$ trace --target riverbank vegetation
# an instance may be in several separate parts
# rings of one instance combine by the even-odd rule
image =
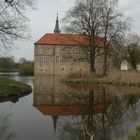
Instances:
[[[13,80],[1,77],[0,78],[0,98],[8,97],[18,95],[16,96],[29,93],[32,91],[31,86],[28,85],[21,82],[20,82]]]
[[[21,75],[32,76],[34,75],[34,62],[32,61],[27,61],[25,58],[25,60],[20,62],[19,67],[19,72]]]
[[[14,60],[14,57],[10,56],[12,57],[8,56],[10,57],[0,57],[0,72],[17,72],[18,70],[18,62],[17,64]]]
[[[130,135],[129,136],[128,140],[140,140],[140,126],[139,126],[137,127],[136,128],[136,132],[135,132]]]
[[[86,84],[90,83],[93,84],[93,83],[100,84],[105,84],[120,85],[135,86],[139,86],[140,88],[140,72],[136,71],[113,71],[111,72],[107,75],[106,76],[94,74],[90,75],[86,74],[82,73],[84,74],[73,73],[72,75],[72,73],[62,80],[68,83],[88,83]]]
[[[15,62],[14,57],[0,57],[0,72],[19,72],[19,74],[28,76],[32,76],[34,73],[34,62],[30,60],[26,60],[25,58],[20,58],[18,62]]]
[[[29,63],[23,64],[19,67],[19,73],[22,75],[30,76],[34,75],[34,66],[32,62],[27,62]]]

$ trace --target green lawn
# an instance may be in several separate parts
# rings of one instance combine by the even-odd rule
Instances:
[[[27,92],[31,92],[31,87],[28,85],[21,82],[20,82],[6,78],[0,77],[0,97],[10,96],[15,95],[26,94]]]

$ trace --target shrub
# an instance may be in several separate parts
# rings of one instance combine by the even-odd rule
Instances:
[[[21,75],[25,75],[32,76],[34,73],[34,66],[32,62],[27,62],[29,63],[22,64],[20,65],[19,70],[19,71]]]

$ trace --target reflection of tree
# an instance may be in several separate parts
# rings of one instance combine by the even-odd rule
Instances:
[[[89,140],[98,139],[99,139],[99,132],[100,134],[100,139],[104,139],[105,140],[109,138],[106,138],[106,128],[105,124],[106,118],[105,119],[106,109],[108,105],[108,102],[106,98],[106,91],[105,87],[102,87],[102,95],[99,97],[101,98],[100,102],[96,103],[96,100],[94,96],[94,91],[92,90],[90,91],[89,96],[89,110],[88,119],[85,121],[87,122],[85,126],[86,129],[85,130],[86,135],[88,136]],[[100,105],[101,106],[100,110],[95,110],[96,105]]]
[[[58,121],[54,127],[56,130],[55,136],[58,136],[61,140],[65,139],[70,140],[76,140],[74,139],[81,140],[111,140],[114,138],[121,140],[128,135],[129,131],[132,129],[127,127],[138,120],[140,115],[140,107],[139,96],[133,93],[138,93],[140,90],[126,87],[122,87],[118,89],[118,87],[99,85],[80,85],[69,84],[71,85],[61,84],[55,80],[54,91],[52,87],[52,84],[44,83],[38,80],[38,83],[36,82],[37,87],[35,89],[35,94],[34,101],[35,105],[43,105],[50,106],[54,109],[56,108],[55,113],[58,112],[53,118],[54,122]],[[47,90],[44,91],[36,90],[44,87],[45,85]],[[62,115],[66,115],[65,112],[73,116],[64,116]],[[45,111],[44,110],[44,114],[49,112]],[[59,110],[55,106],[59,106]],[[68,113],[69,109],[70,107],[70,113]],[[80,116],[74,116],[74,115],[76,114]],[[51,110],[50,112],[49,116],[51,114]],[[65,109],[62,107],[65,106]],[[77,107],[75,110],[74,107]],[[79,107],[78,111],[76,110]],[[50,79],[50,83],[52,83],[51,81]],[[55,116],[59,116],[58,118]],[[39,93],[44,93],[42,94]]]
[[[137,117],[140,115],[136,115],[136,103],[138,102],[138,98],[134,95],[128,96],[121,95],[113,91],[106,87],[102,86],[100,88],[100,92],[96,89],[97,90],[93,89],[92,88],[87,91],[89,91],[88,98],[85,100],[88,106],[88,114],[83,115],[79,117],[74,116],[68,119],[65,119],[61,117],[61,120],[59,120],[59,124],[61,127],[59,125],[59,129],[61,128],[61,138],[59,139],[64,139],[69,136],[69,140],[75,139],[79,139],[80,136],[80,140],[84,139],[85,140],[110,140],[114,139],[112,137],[120,138],[128,133],[127,128],[124,127],[124,124],[128,122],[133,120],[134,121],[139,118]],[[101,95],[98,98],[100,98],[99,102],[98,100],[96,96],[99,94]],[[74,117],[76,121],[72,121],[74,120]],[[139,114],[138,111],[137,114]]]
[[[83,127],[83,122],[80,116],[68,116],[66,117],[60,117],[58,124],[58,129],[60,130],[59,135],[59,139],[62,140],[66,140],[64,139],[71,140],[84,140]]]
[[[15,134],[13,132],[9,132],[10,130],[10,125],[9,118],[10,120],[10,115],[5,115],[7,116],[1,116],[0,119],[0,140],[14,140],[15,138]]]
[[[92,140],[94,139],[94,134],[96,130],[95,120],[95,116],[94,113],[95,115],[94,106],[94,90],[90,90],[89,95],[88,110],[89,108],[88,112],[89,112],[86,122],[85,129],[85,134],[88,136],[86,137],[90,137],[88,138]]]
[[[100,97],[102,106],[102,108],[101,112],[96,113],[93,107],[92,109],[92,106],[96,106],[96,100],[94,96],[94,92],[96,91],[90,91],[89,109],[88,119],[85,121],[87,122],[86,125],[87,135],[90,136],[90,140],[92,140],[94,135],[94,139],[103,140],[110,140],[112,139],[110,134],[112,130],[112,133],[113,131],[115,135],[119,136],[120,133],[124,134],[126,133],[125,130],[122,130],[122,126],[124,122],[128,119],[131,119],[132,121],[132,115],[133,117],[134,115],[133,120],[137,119],[135,117],[137,116],[135,112],[136,110],[136,103],[137,103],[139,98],[136,97],[136,95],[131,95],[124,97],[126,96],[121,95],[121,96],[114,92],[111,93],[110,89],[109,89],[106,87],[103,86],[99,88],[102,89],[102,93]],[[131,116],[131,118],[125,118],[127,115],[127,117]],[[90,132],[90,135],[87,134]]]
[[[136,107],[136,103],[138,102],[138,97],[137,99],[136,95],[130,95],[126,97],[127,99],[127,107],[131,107],[130,106],[133,108]]]

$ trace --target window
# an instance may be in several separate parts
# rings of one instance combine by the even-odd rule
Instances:
[[[46,52],[46,54],[51,55],[53,54],[53,48],[51,47],[47,47]]]
[[[79,48],[79,52],[80,54],[84,52],[83,50],[86,50],[80,47]]]
[[[56,64],[57,63],[61,63],[62,61],[62,56],[56,56],[55,59]]]
[[[39,59],[39,63],[42,64],[43,63],[43,59],[40,55]]]
[[[79,53],[79,48],[76,48],[74,51],[74,53]]]
[[[97,54],[100,54],[100,49],[97,49]]]
[[[46,57],[45,63],[48,64],[49,62],[49,57]]]
[[[65,63],[66,61],[66,57],[62,57],[62,63]]]
[[[38,49],[38,54],[42,54],[42,48],[40,46]]]
[[[57,56],[55,57],[56,63],[59,63],[59,56]]]
[[[64,53],[68,53],[69,52],[69,48],[65,47],[63,48],[62,48],[61,52]]]

